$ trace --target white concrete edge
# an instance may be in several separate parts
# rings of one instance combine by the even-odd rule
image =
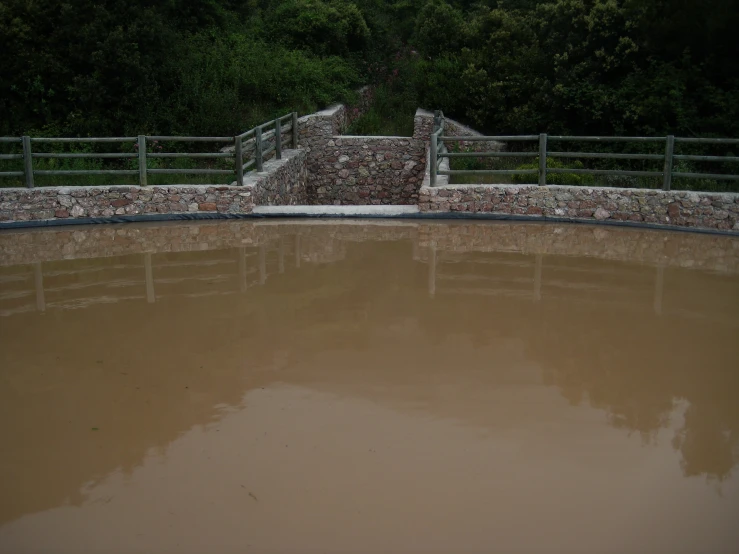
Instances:
[[[346,139],[378,140],[383,139],[392,139],[409,140],[413,140],[413,136],[398,136],[370,135],[335,135],[331,137],[333,140]]]
[[[373,218],[372,219],[354,218],[349,219],[345,218],[301,218],[297,217],[294,219],[288,218],[253,220],[255,225],[262,226],[278,226],[282,225],[299,226],[311,226],[330,225],[361,226],[404,227],[417,228],[421,223],[412,220]]]
[[[286,206],[255,206],[252,213],[256,215],[315,215],[328,216],[332,215],[343,216],[347,215],[390,216],[415,215],[419,213],[419,207],[416,205],[391,205],[343,206],[321,205],[288,205]]]

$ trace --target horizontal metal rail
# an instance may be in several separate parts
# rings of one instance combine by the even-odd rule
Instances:
[[[46,158],[69,159],[112,159],[135,158],[139,155],[135,153],[32,153],[32,158]]]
[[[237,136],[237,138],[242,138],[242,139],[250,135],[254,134],[256,129],[254,128],[253,128]]]
[[[80,142],[103,143],[110,143],[133,142],[137,141],[137,137],[114,137],[92,138],[88,137],[80,138],[55,138],[40,137],[36,138],[32,138],[29,140],[33,143],[76,143]]]
[[[547,152],[547,157],[558,158],[581,158],[604,159],[644,160],[664,160],[664,155],[660,154],[628,154],[606,153],[594,153],[572,152]]]
[[[146,136],[146,141],[156,141],[179,142],[234,142],[234,137],[195,137],[173,136]]]
[[[671,176],[676,177],[699,179],[722,180],[735,180],[739,181],[739,175],[721,174],[688,173],[678,172],[673,172]]]
[[[503,175],[526,174],[534,174],[538,173],[538,169],[515,169],[511,170],[438,170],[439,175],[480,175],[484,174],[491,175]]]
[[[21,143],[23,138],[19,137],[0,137],[0,143]]]
[[[147,154],[147,158],[232,158],[233,154],[228,152],[220,153],[151,153]]]
[[[70,175],[134,175],[138,174],[138,170],[34,170],[35,175],[59,176]]]
[[[473,158],[484,157],[527,157],[534,158],[539,156],[539,152],[454,152],[442,153],[440,152],[438,156],[452,158],[458,158],[469,157]]]
[[[444,141],[459,141],[463,142],[478,141],[528,141],[539,140],[539,135],[517,135],[515,136],[465,136],[461,137],[455,136],[439,136],[438,139]]]
[[[225,170],[221,169],[148,169],[147,172],[153,174],[198,174],[231,175],[236,172],[232,169]],[[132,173],[138,173],[136,170]]]
[[[739,139],[717,138],[683,138],[675,137],[675,142],[685,143],[702,144],[724,144],[739,145]]]
[[[0,177],[23,177],[25,172],[21,171],[7,171],[5,172],[0,172]]]
[[[689,155],[674,155],[672,159],[679,160],[694,161],[727,162],[739,162],[739,157],[729,156],[711,156]]]
[[[653,171],[638,171],[616,170],[605,170],[583,169],[547,168],[547,173],[560,174],[581,174],[604,175],[629,176],[661,177],[664,173]]]
[[[0,160],[8,160],[23,159],[23,155],[21,154],[0,154]]]
[[[660,142],[664,143],[666,141],[666,137],[611,137],[589,136],[552,136],[548,135],[547,137],[549,141],[588,142]]]

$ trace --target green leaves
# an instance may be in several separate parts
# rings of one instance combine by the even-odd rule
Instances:
[[[420,77],[422,102],[493,133],[529,133],[542,131],[581,134],[704,134],[739,136],[739,119],[726,116],[739,111],[739,40],[734,30],[739,23],[739,0],[704,0],[698,3],[681,0],[498,0],[496,10],[478,6],[463,12],[440,0],[431,0],[420,14],[415,39],[428,55]],[[447,94],[443,86],[455,92]]]
[[[361,12],[353,3],[340,0],[288,0],[279,4],[274,10],[269,13],[266,22],[272,39],[295,49],[306,49],[318,55],[344,55],[362,50],[369,40],[370,32]]]

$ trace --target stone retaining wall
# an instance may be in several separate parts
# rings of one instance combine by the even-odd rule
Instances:
[[[426,143],[421,139],[406,137],[343,136],[339,134],[345,127],[348,109],[340,105],[300,119],[300,146],[308,150],[307,165],[308,169],[307,192],[309,203],[319,205],[417,204],[426,164]]]
[[[316,164],[320,166],[320,170],[313,180],[315,191],[312,199],[315,204],[357,205],[370,204],[416,204],[425,168],[425,142],[416,139],[401,137],[361,137],[339,136],[327,141],[325,151],[315,154]]]
[[[544,187],[524,185],[448,185],[434,188],[425,186],[420,190],[420,212],[460,212],[559,217],[596,221],[626,221],[686,227],[739,231],[739,193],[712,193],[634,189],[561,186],[552,185]]]
[[[15,188],[0,188],[0,221],[20,221],[88,218],[146,214],[216,213],[241,214],[250,214],[255,204],[269,205],[302,204],[306,202],[306,184],[305,151],[293,150],[283,153],[283,159],[266,162],[263,173],[252,174],[245,178],[245,186],[182,185],[136,186],[102,186]]]
[[[433,112],[427,110],[417,109],[414,119],[414,133],[413,137],[422,140],[429,142],[433,127],[433,120],[434,116]],[[497,141],[455,141],[454,143],[448,142],[447,146],[460,150],[473,152],[501,151],[505,151],[505,144]],[[444,135],[453,136],[483,136],[481,133],[462,124],[454,120],[444,117]]]

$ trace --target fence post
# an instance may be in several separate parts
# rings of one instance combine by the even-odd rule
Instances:
[[[546,186],[547,164],[546,153],[547,155],[547,134],[542,132],[539,136],[539,186]]]
[[[434,131],[431,136],[430,155],[430,186],[433,187],[435,186],[437,177],[437,135]]]
[[[297,112],[292,112],[292,145],[294,149],[298,149],[298,116]]]
[[[262,131],[261,127],[256,127],[255,134],[255,156],[256,170],[259,172],[263,171],[263,166]]]
[[[667,191],[671,190],[672,169],[675,138],[672,134],[666,137],[666,144],[664,165],[663,174],[663,190]]]
[[[281,121],[278,117],[275,124],[275,157],[277,160],[281,159],[282,150],[281,127]]]
[[[147,185],[147,176],[146,137],[143,135],[139,135],[137,145],[138,143],[139,181],[140,186],[143,187]]]
[[[30,136],[23,136],[22,138],[24,169],[25,180],[27,188],[34,188],[34,182],[33,167],[31,143]]]
[[[235,142],[234,154],[235,162],[236,182],[237,186],[243,186],[243,155],[242,138],[238,136],[234,138]]]

